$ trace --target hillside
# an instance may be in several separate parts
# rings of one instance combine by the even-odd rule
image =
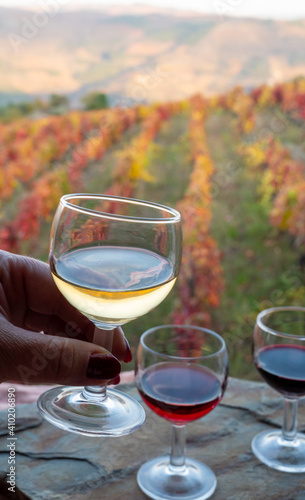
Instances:
[[[43,95],[51,93],[68,93],[76,104],[80,96],[95,88],[113,95],[113,99],[123,99],[125,103],[184,98],[197,91],[210,95],[224,91],[238,84],[248,88],[262,84],[286,80],[305,73],[305,21],[291,22],[271,21],[214,16],[150,9],[121,7],[116,9],[60,11],[51,15],[41,10],[37,13],[0,7],[0,66],[1,70],[0,89],[2,103],[17,95]]]
[[[0,124],[0,200],[0,249],[47,260],[51,222],[61,195],[71,192],[97,192],[144,199],[178,208],[183,217],[183,256],[180,274],[172,294],[155,310],[123,327],[133,346],[137,346],[139,334],[153,325],[169,322],[197,324],[210,327],[223,334],[230,347],[230,370],[232,376],[252,378],[256,376],[251,357],[251,337],[256,314],[267,307],[285,305],[303,305],[305,292],[305,150],[304,145],[305,123],[305,78],[272,87],[264,86],[247,93],[238,88],[217,98],[206,99],[198,94],[181,101],[93,111],[72,111],[59,116],[46,116],[35,119],[27,118]],[[165,239],[157,237],[162,247]],[[103,231],[95,233],[103,239]],[[89,239],[94,232],[86,231]]]

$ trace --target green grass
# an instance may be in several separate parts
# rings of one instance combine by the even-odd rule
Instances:
[[[140,182],[136,188],[135,194],[137,198],[145,199],[170,206],[174,206],[183,197],[185,189],[188,183],[192,167],[189,148],[189,142],[186,133],[187,121],[185,115],[178,115],[165,122],[161,130],[152,144],[148,153],[149,159],[148,170],[153,178],[153,182]]]

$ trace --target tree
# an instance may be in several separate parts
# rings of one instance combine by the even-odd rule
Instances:
[[[48,112],[52,114],[61,114],[66,112],[69,107],[69,100],[67,96],[63,95],[56,94],[52,94],[49,99],[48,108]]]
[[[106,94],[95,91],[93,91],[83,97],[82,101],[86,110],[92,110],[103,109],[108,108],[108,100]]]

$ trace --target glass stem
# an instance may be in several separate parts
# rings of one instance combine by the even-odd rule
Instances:
[[[94,402],[101,403],[107,399],[107,395],[106,391],[107,389],[107,383],[103,384],[105,385],[97,386],[86,386],[82,392],[82,396],[89,402]]]
[[[297,429],[297,423],[298,401],[296,398],[295,400],[289,399],[285,399],[284,410],[284,415],[282,431],[284,440],[292,442],[296,439]]]
[[[180,474],[182,470],[185,469],[185,453],[186,433],[186,429],[184,425],[172,425],[171,434],[171,446],[170,459],[170,463],[169,467],[172,472],[178,471],[179,470]]]
[[[113,329],[108,328],[103,325],[99,325],[100,328],[96,325],[92,342],[93,343],[103,347],[110,352],[112,351],[113,341]],[[87,401],[101,403],[107,399],[107,382],[103,385],[97,386],[86,386],[82,393],[83,396]]]

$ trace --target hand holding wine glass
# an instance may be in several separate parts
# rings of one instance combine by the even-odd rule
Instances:
[[[119,375],[121,368],[119,361],[131,361],[131,352],[120,326],[114,331],[113,348],[113,357],[103,348],[91,343],[94,331],[94,325],[66,301],[56,286],[50,272],[49,266],[45,263],[33,258],[15,254],[0,250],[0,280],[2,289],[0,299],[0,383],[12,380],[26,384],[62,384],[66,383],[78,385],[89,382],[90,364],[91,355],[94,354],[94,363],[99,365],[100,377],[110,379]],[[99,382],[91,378],[91,383]]]
[[[292,306],[276,307],[264,310],[257,317],[253,338],[253,350],[254,362],[260,374],[269,385],[283,396],[285,401],[284,410],[284,417],[282,430],[265,431],[255,436],[252,442],[252,450],[260,461],[275,469],[287,472],[305,472],[305,436],[297,432],[297,412],[299,399],[305,396],[305,308]]]
[[[112,351],[113,329],[153,310],[168,294],[174,285],[179,271],[181,259],[181,225],[180,214],[175,210],[149,202],[118,197],[89,194],[70,194],[61,198],[52,226],[50,246],[50,266],[55,283],[67,300],[96,326],[93,342]],[[57,426],[77,433],[96,436],[105,435],[117,436],[129,433],[138,428],[143,423],[145,416],[142,406],[129,396],[114,390],[106,390],[107,382],[101,385],[90,387],[69,387],[52,389],[38,399],[38,408],[44,417]]]
[[[153,328],[145,332],[141,337],[137,352],[136,367],[136,383],[143,400],[153,412],[172,423],[172,443],[170,455],[153,459],[142,465],[137,476],[138,484],[144,493],[155,500],[204,500],[213,494],[217,483],[215,475],[209,467],[193,459],[185,458],[185,424],[200,418],[214,409],[220,401],[225,391],[228,373],[228,360],[225,342],[217,333],[200,327],[190,326],[165,325]]]

